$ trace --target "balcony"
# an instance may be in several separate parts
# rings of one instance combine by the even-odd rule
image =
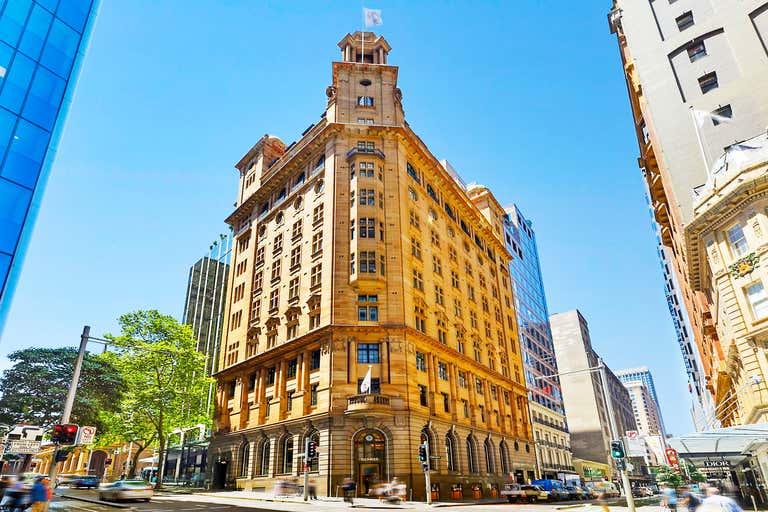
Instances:
[[[379,410],[383,411],[400,410],[404,409],[404,403],[401,397],[393,397],[377,394],[358,394],[347,397],[347,403],[346,412],[365,411],[371,412]]]
[[[377,149],[355,147],[348,151],[347,155],[347,159],[351,158],[357,155],[368,155],[377,157],[383,160],[385,159],[385,155],[381,150]]]

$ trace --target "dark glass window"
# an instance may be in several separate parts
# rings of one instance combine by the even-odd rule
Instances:
[[[380,382],[380,378],[372,378],[371,381],[370,390],[367,394],[381,394]],[[364,379],[358,379],[358,392],[361,393],[361,386]]]
[[[250,374],[249,376],[248,383],[249,381],[248,388],[249,392],[255,390],[256,386],[256,374],[254,373],[255,374]]]
[[[693,16],[692,11],[688,11],[676,18],[676,22],[678,27],[680,31],[682,31],[694,25],[694,20]]]
[[[228,396],[229,400],[235,397],[237,381],[232,379],[229,383]]]
[[[718,88],[719,86],[717,77],[716,72],[711,72],[699,78],[698,81],[700,87],[703,94],[705,94],[711,90]]]
[[[312,384],[310,390],[310,405],[312,406],[316,406],[318,401],[318,384]]]
[[[427,390],[426,386],[422,385],[418,385],[420,405],[425,406],[427,406]]]
[[[275,377],[276,371],[275,367],[272,367],[267,370],[267,385],[271,385],[275,383]]]
[[[376,343],[359,343],[357,349],[357,363],[372,364],[380,363],[380,345]]]
[[[712,112],[715,117],[711,118],[714,126],[720,125],[725,122],[724,118],[730,119],[733,115],[732,109],[730,105],[726,105],[719,108]]]
[[[707,55],[706,47],[703,41],[698,42],[693,44],[687,48],[687,53],[691,62],[693,62]]]
[[[292,378],[296,377],[297,369],[297,359],[294,358],[288,362],[287,369],[287,376],[288,378]]]
[[[320,350],[314,350],[312,353],[310,366],[310,370],[316,370],[320,368],[321,352]]]

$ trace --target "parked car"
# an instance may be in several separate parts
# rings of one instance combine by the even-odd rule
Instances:
[[[636,487],[632,489],[632,493],[634,497],[649,497],[654,495],[653,490],[647,487]]]
[[[618,497],[622,494],[620,492],[614,483],[607,481],[600,481],[598,482],[588,482],[587,485],[592,495],[595,497],[601,493],[604,493],[605,497]]]
[[[56,486],[63,485],[70,485],[72,480],[77,477],[77,475],[71,474],[61,474],[56,476]]]
[[[135,500],[136,499],[145,501],[149,501],[153,494],[153,486],[147,482],[140,480],[119,480],[112,483],[102,485],[99,489],[99,499],[103,501]]]
[[[95,489],[99,487],[100,482],[100,478],[95,475],[85,475],[83,476],[76,476],[72,478],[69,482],[70,488],[88,488]]]
[[[514,483],[508,483],[504,484],[500,492],[500,495],[507,498],[510,503],[526,501],[526,492],[522,488],[520,484]]]
[[[572,485],[566,485],[565,488],[568,494],[568,499],[584,499],[585,497],[583,489],[578,486]]]
[[[566,500],[569,498],[569,494],[561,480],[551,479],[542,479],[540,480],[534,480],[530,483],[541,487],[550,493],[550,500]]]
[[[524,485],[520,487],[525,493],[526,497],[526,501],[532,502],[543,501],[547,501],[551,499],[551,494],[546,490],[540,486],[536,485]]]

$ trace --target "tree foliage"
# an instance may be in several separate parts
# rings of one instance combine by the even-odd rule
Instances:
[[[117,349],[107,355],[126,381],[126,392],[120,412],[111,416],[113,432],[123,436],[135,436],[138,440],[148,441],[148,430],[152,430],[161,455],[158,467],[162,469],[164,465],[164,453],[169,434],[173,429],[208,422],[205,406],[205,397],[210,379],[205,376],[205,357],[196,350],[197,343],[189,326],[179,324],[174,318],[152,310],[129,313],[120,317],[121,334],[117,336],[107,335]]]
[[[66,396],[71,384],[77,348],[29,348],[13,352],[7,357],[13,362],[13,366],[4,371],[0,383],[0,423],[9,424],[24,423],[48,428],[60,421]],[[95,426],[100,430],[104,427],[101,418],[101,413],[115,410],[121,399],[123,382],[117,369],[102,356],[85,353],[78,388],[70,421],[77,424]]]

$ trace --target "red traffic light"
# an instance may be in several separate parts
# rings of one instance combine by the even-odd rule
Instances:
[[[76,442],[79,426],[75,424],[58,424],[53,426],[51,436],[51,440],[55,443],[66,445],[72,445]]]

